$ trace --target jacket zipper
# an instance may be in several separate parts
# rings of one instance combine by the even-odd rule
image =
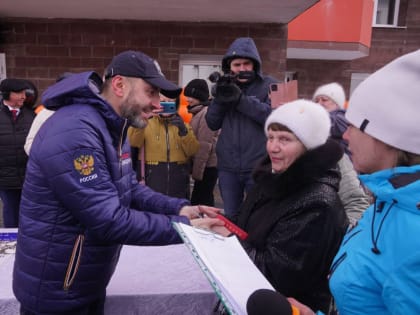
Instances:
[[[127,119],[125,119],[124,122],[123,128],[122,128],[119,140],[119,146],[117,150],[117,151],[119,162],[120,173],[121,177],[123,176],[122,159],[122,154],[123,138],[124,132],[126,128],[127,124]]]
[[[335,262],[332,266],[331,265],[330,271],[328,275],[328,278],[329,280],[334,273],[338,267],[344,261],[347,256],[347,254],[345,251]]]
[[[169,129],[168,122],[165,120],[164,124],[166,132],[166,138],[167,164],[167,176],[166,191],[166,195],[169,195],[170,174],[170,145],[169,140],[170,142],[169,133]]]
[[[82,254],[83,245],[84,241],[84,235],[80,234],[79,234],[76,239],[72,252],[69,263],[67,268],[66,275],[64,281],[63,289],[67,291],[73,283],[74,281],[79,267]]]

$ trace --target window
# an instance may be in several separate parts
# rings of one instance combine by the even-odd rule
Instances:
[[[180,55],[179,72],[179,81],[181,86],[184,86],[193,79],[198,78],[207,80],[210,85],[208,78],[211,73],[215,71],[221,71],[221,63],[223,56],[205,55]]]
[[[400,24],[398,23],[400,4],[400,0],[375,0],[374,6],[374,10],[373,25],[375,26],[396,27]]]

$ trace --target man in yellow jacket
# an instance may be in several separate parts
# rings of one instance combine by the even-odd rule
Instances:
[[[178,113],[174,113],[161,113],[151,118],[146,128],[142,129],[138,129],[130,127],[128,131],[128,136],[131,146],[139,149],[139,155],[138,159],[142,161],[142,155],[144,155],[144,175],[145,184],[157,191],[173,197],[184,198],[190,199],[190,159],[199,149],[199,144],[190,125],[184,122]]]

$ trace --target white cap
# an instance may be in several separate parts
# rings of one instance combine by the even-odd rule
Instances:
[[[342,109],[344,108],[346,98],[345,97],[345,93],[343,87],[338,83],[334,82],[332,83],[326,84],[319,87],[315,92],[313,96],[313,101],[315,101],[316,97],[321,96],[325,96],[329,98],[335,103]]]
[[[362,82],[353,92],[345,117],[351,124],[373,137],[391,146],[411,153],[420,154],[420,125],[419,121],[420,113],[420,49],[396,59],[374,73]]]
[[[302,99],[283,104],[274,110],[267,119],[265,123],[265,133],[268,134],[268,128],[271,123],[278,123],[285,126],[292,131],[308,150],[315,148],[324,144],[327,140],[330,133],[331,121],[328,112],[320,105],[311,101]]]

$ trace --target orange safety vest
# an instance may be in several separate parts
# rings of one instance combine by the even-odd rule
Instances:
[[[184,89],[183,89],[179,97],[180,99],[178,111],[179,115],[181,116],[184,121],[184,122],[189,123],[192,118],[192,114],[188,113],[188,109],[187,108],[188,104],[186,96],[184,94]]]

